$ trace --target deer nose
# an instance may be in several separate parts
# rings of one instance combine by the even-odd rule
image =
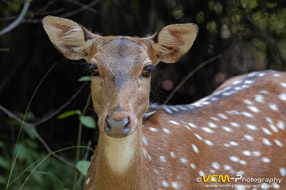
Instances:
[[[108,136],[116,138],[119,138],[126,137],[131,130],[130,126],[130,122],[129,117],[124,117],[126,118],[120,119],[118,120],[113,118],[109,116],[108,116],[106,120],[106,124],[104,128],[104,130]]]

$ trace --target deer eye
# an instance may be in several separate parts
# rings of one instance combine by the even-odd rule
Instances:
[[[146,77],[150,77],[153,69],[154,69],[154,66],[152,65],[148,65],[144,67],[142,73],[143,76]]]
[[[99,76],[99,70],[97,66],[92,64],[90,67],[90,71],[92,76]]]

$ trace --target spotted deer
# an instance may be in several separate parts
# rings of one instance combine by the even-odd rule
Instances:
[[[84,190],[147,190],[170,189],[223,189],[214,185],[228,185],[224,189],[261,189],[286,188],[286,133],[285,129],[286,119],[286,73],[273,71],[265,71],[255,72],[230,79],[222,85],[212,94],[192,104],[172,106],[168,105],[149,105],[150,81],[151,72],[158,62],[173,63],[178,61],[183,55],[187,53],[193,44],[198,32],[198,27],[194,24],[179,24],[166,26],[152,36],[143,38],[120,36],[110,36],[104,37],[92,33],[79,24],[67,19],[48,16],[43,19],[43,26],[51,41],[54,45],[66,58],[74,60],[84,59],[91,65],[91,90],[94,109],[98,116],[98,125],[100,132],[98,144],[84,183]],[[231,178],[276,178],[281,181],[263,181],[259,184],[239,179],[231,179],[224,183],[218,180],[216,175],[227,175]],[[212,175],[213,183],[201,181]],[[262,185],[256,187],[250,185]]]

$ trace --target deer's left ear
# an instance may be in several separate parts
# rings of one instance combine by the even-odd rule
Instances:
[[[192,46],[198,33],[198,29],[197,25],[193,24],[176,24],[174,25],[170,25],[163,28],[157,33],[152,37],[151,45],[156,55],[160,62],[161,61],[167,63],[173,63],[179,60],[183,55],[187,53]]]

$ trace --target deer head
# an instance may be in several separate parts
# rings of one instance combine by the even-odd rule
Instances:
[[[91,90],[94,109],[99,118],[98,125],[100,129],[100,133],[115,138],[122,138],[132,134],[137,128],[141,126],[143,114],[146,112],[149,106],[150,78],[153,68],[161,61],[167,63],[173,63],[179,60],[185,54],[186,54],[193,44],[198,32],[198,27],[194,24],[184,24],[170,25],[163,28],[157,33],[152,36],[144,38],[113,36],[103,37],[92,33],[79,24],[70,20],[50,16],[43,18],[43,26],[51,41],[58,50],[67,58],[73,60],[85,59],[91,66]]]

